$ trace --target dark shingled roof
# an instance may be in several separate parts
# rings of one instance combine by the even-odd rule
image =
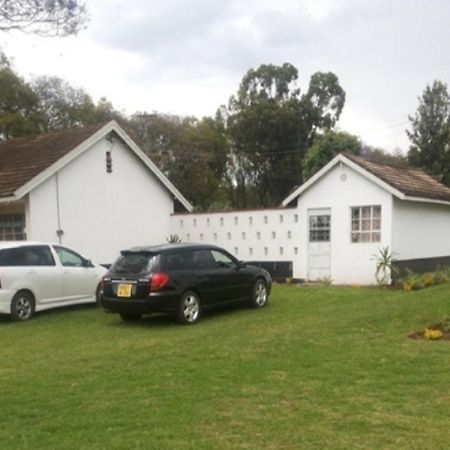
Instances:
[[[97,125],[42,134],[36,136],[11,139],[0,143],[0,197],[8,197],[13,195],[16,190],[31,180],[90,137],[106,124],[102,123]]]
[[[450,188],[444,185],[420,169],[409,167],[403,167],[372,161],[369,159],[349,154],[344,154],[344,156],[399,191],[407,196],[424,198],[428,199],[439,200],[450,202]]]

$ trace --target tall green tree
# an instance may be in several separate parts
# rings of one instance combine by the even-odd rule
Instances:
[[[28,33],[33,33],[42,36],[66,36],[75,34],[84,27],[88,19],[87,9],[84,2],[77,0],[0,0],[0,31],[6,32],[16,30]]]
[[[357,137],[348,133],[342,132],[327,131],[323,134],[317,135],[313,143],[309,148],[304,157],[302,166],[304,181],[309,178],[340,153],[347,153],[361,155],[362,147],[361,143]]]
[[[40,117],[39,126],[40,130],[44,132],[73,127],[78,127],[107,121],[114,118],[119,119],[120,115],[104,97],[96,104],[89,95],[82,89],[73,87],[63,80],[57,77],[40,76],[34,79],[31,85],[33,90],[39,99],[39,111]]]
[[[450,185],[450,98],[446,84],[440,81],[435,80],[432,85],[428,85],[419,99],[419,106],[414,116],[409,117],[411,124],[412,131],[407,130],[407,134],[412,144],[408,153],[408,160],[410,164],[424,169],[441,180],[445,184]]]
[[[297,85],[298,71],[293,65],[286,63],[281,66],[263,65],[256,69],[250,69],[243,78],[237,94],[231,97],[227,106],[220,109],[218,115],[224,124],[232,150],[232,157],[228,172],[229,184],[234,207],[248,207],[276,205],[297,185],[303,181],[301,166],[304,155],[317,132],[332,128],[340,116],[345,100],[345,94],[334,73],[317,73],[312,76],[307,92],[302,95]]]
[[[19,137],[38,132],[39,110],[39,98],[25,81],[15,73],[8,60],[4,54],[0,52],[0,139],[6,139],[14,137]]]
[[[228,144],[220,123],[211,118],[205,118],[201,120],[191,117],[183,118],[176,116],[154,114],[135,114],[128,123],[128,130],[133,137],[162,171],[174,184],[194,205],[198,210],[205,210],[218,203],[223,205],[226,201],[222,192],[222,186],[227,160]]]

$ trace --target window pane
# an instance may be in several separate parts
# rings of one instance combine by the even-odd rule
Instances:
[[[356,231],[360,230],[360,224],[359,220],[352,220],[352,231]]]
[[[372,242],[380,242],[381,240],[381,234],[379,232],[375,232],[373,233],[372,234]]]
[[[357,208],[352,208],[352,219],[359,219],[360,215],[360,208],[356,207]]]
[[[381,220],[379,219],[374,219],[372,223],[372,229],[375,230],[380,230],[381,228]]]
[[[357,243],[361,241],[360,236],[361,238],[361,234],[359,233],[352,233],[351,236],[351,242],[353,243]]]
[[[365,218],[369,219],[371,216],[371,207],[362,207],[362,217]]]
[[[373,217],[376,218],[380,218],[381,216],[381,206],[374,206],[373,209]]]
[[[370,242],[371,240],[371,234],[369,233],[361,233],[361,242]]]
[[[361,223],[361,229],[364,231],[369,231],[371,228],[371,223],[370,219],[363,219]]]

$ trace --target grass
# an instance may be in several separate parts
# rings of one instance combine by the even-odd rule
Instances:
[[[275,286],[269,306],[259,311],[235,308],[205,315],[197,326],[178,326],[165,316],[150,317],[137,324],[124,324],[117,315],[108,315],[93,307],[75,308],[42,313],[29,323],[13,323],[0,318],[0,440],[2,449],[331,449],[448,449],[450,444],[449,342],[414,341],[406,337],[408,332],[419,330],[450,315],[450,291],[448,285],[411,293],[366,288]]]

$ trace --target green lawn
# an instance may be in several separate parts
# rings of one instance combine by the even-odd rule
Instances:
[[[207,314],[197,326],[180,326],[163,316],[146,318],[137,324],[124,324],[117,315],[108,315],[92,306],[41,313],[28,323],[13,323],[0,318],[0,448],[5,449],[229,449],[450,449],[450,342],[413,341],[406,334],[450,316],[450,287],[446,285],[407,294],[397,291],[361,288],[314,288],[291,286],[275,286],[268,307],[261,310],[238,308]]]

